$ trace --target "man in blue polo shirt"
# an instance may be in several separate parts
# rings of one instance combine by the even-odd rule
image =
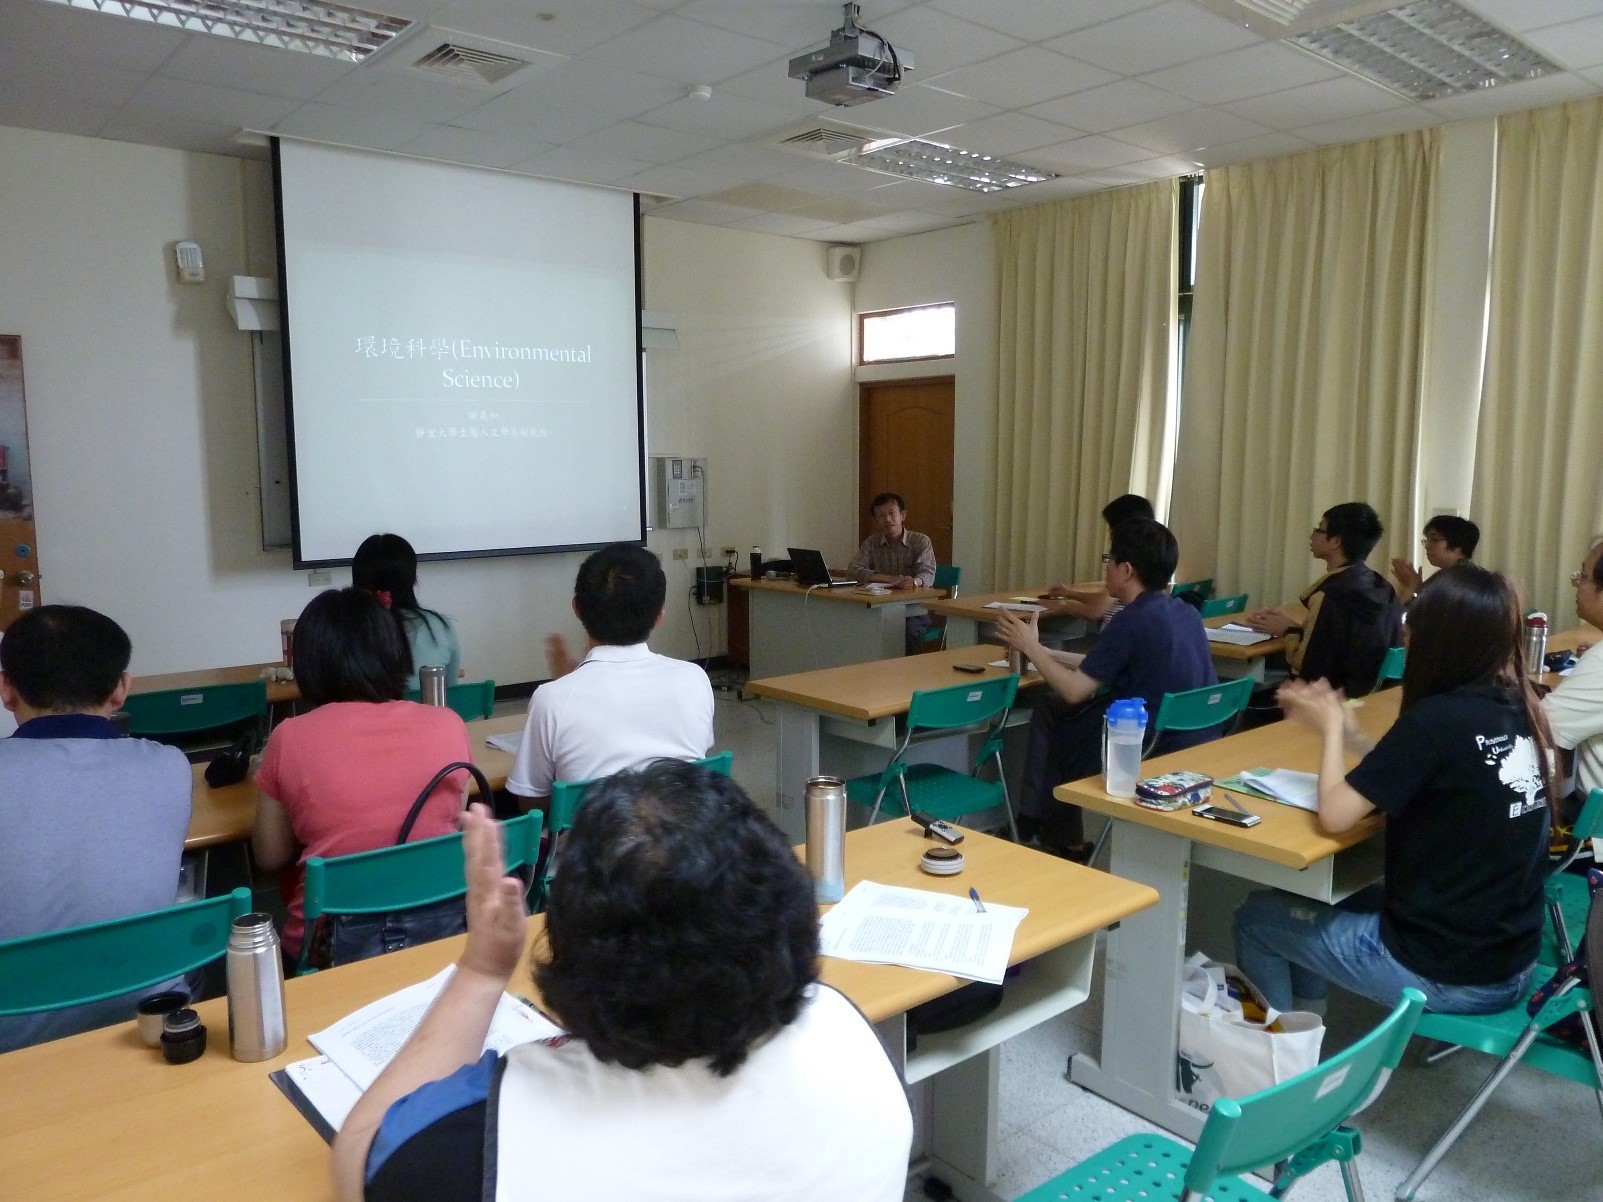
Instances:
[[[1142,697],[1151,723],[1164,695],[1218,683],[1198,610],[1165,592],[1178,562],[1177,542],[1167,528],[1151,518],[1131,518],[1114,526],[1104,568],[1106,589],[1122,607],[1109,621],[1091,650],[1084,654],[1048,650],[1040,642],[1036,626],[1001,610],[996,621],[997,635],[1031,661],[1054,692],[1035,707],[1018,818],[1021,837],[1036,839],[1046,850],[1081,859],[1086,853],[1080,809],[1057,802],[1050,793],[1057,784],[1101,772],[1102,721],[1108,704],[1117,699]],[[1161,753],[1188,747],[1218,736],[1217,727],[1198,731],[1165,733],[1154,750]]]
[[[0,644],[0,702],[18,719],[16,733],[0,741],[0,941],[107,920],[174,905],[181,857],[190,818],[192,781],[189,763],[179,750],[143,740],[119,737],[110,720],[128,694],[131,645],[126,633],[110,618],[84,607],[48,605],[24,613],[11,624]],[[132,1018],[138,995],[59,1011],[0,1019],[0,1052]]]

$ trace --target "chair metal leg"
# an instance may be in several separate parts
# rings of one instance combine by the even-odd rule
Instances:
[[[994,757],[1003,794],[1005,811],[1012,840],[1016,845],[1021,841],[1016,824],[1014,812],[1004,773],[1000,751]]]
[[[1342,1160],[1340,1166],[1343,1181],[1347,1194],[1348,1202],[1366,1202],[1361,1180],[1358,1174],[1356,1160]]]
[[[1500,1063],[1455,1121],[1431,1149],[1409,1177],[1399,1186],[1395,1195],[1396,1202],[1411,1202],[1419,1188],[1463,1132],[1469,1127],[1496,1088],[1512,1070],[1540,1033],[1540,1028],[1533,1023],[1528,1025],[1511,1051]]]
[[[1565,964],[1574,958],[1574,951],[1561,905],[1559,899],[1553,897],[1547,904],[1549,919],[1554,928],[1558,951],[1558,963]]]
[[[877,821],[883,800],[885,790],[883,787],[877,792],[869,820],[868,825],[872,825]]]
[[[1464,1050],[1463,1046],[1449,1044],[1425,1056],[1424,1063],[1428,1066],[1433,1066],[1451,1056]]]
[[[1593,1019],[1597,1016],[1590,1012],[1582,1012],[1580,1018],[1598,1080],[1598,1088],[1595,1092],[1600,1108],[1603,1113],[1603,1051],[1600,1051],[1599,1042]],[[1594,1004],[1596,996],[1594,992]]]
[[[1088,867],[1095,866],[1104,847],[1110,837],[1114,822],[1110,819],[1106,823],[1094,842],[1090,853],[1086,861]]]

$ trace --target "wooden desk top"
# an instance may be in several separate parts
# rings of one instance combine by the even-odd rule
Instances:
[[[839,603],[855,603],[872,607],[889,604],[910,602],[923,604],[945,598],[945,591],[931,588],[922,588],[899,590],[893,589],[883,593],[867,593],[858,588],[809,588],[787,579],[765,579],[753,581],[748,576],[728,580],[732,587],[748,590],[807,596],[811,599],[819,599]]]
[[[994,621],[995,611],[985,608],[991,602],[1018,602],[1022,600],[1042,606],[1041,620],[1076,616],[1069,612],[1063,600],[1048,599],[1043,596],[1049,586],[1037,585],[1001,592],[977,594],[929,603],[926,607],[931,613],[970,619],[982,622]],[[1104,591],[1104,583],[1099,580],[1069,585],[1073,589],[1083,591],[1086,596],[1093,596]]]
[[[1195,817],[1188,809],[1163,813],[1106,794],[1100,775],[1057,786],[1053,796],[1097,812],[1300,870],[1373,836],[1383,825],[1383,819],[1374,814],[1340,836],[1321,832],[1314,814],[1289,805],[1236,793],[1230,795],[1264,820],[1256,827],[1242,828]],[[1283,721],[1147,761],[1141,766],[1145,777],[1173,771],[1195,771],[1219,779],[1256,767],[1317,771],[1320,749],[1318,736],[1297,724]],[[1359,725],[1376,739],[1396,720],[1401,698],[1400,687],[1370,695],[1356,711]]]
[[[224,684],[251,682],[262,678],[262,672],[275,664],[249,664],[229,667],[135,677],[130,692],[136,694],[173,689],[199,688]],[[288,703],[301,699],[297,683],[269,681],[267,685],[267,697],[270,704]]]
[[[208,786],[204,780],[205,764],[192,765],[193,782],[191,823],[185,845],[186,850],[194,850],[245,839],[250,836],[255,816],[255,786],[250,778],[216,790]],[[513,755],[487,745],[484,740],[490,735],[521,731],[525,715],[515,714],[467,723],[474,762],[484,771],[493,788],[502,788],[515,760]],[[470,791],[477,793],[477,784],[470,779]]]
[[[1574,650],[1580,642],[1595,644],[1603,641],[1603,633],[1589,624],[1581,623],[1575,627],[1554,633],[1549,638],[1548,651]]]
[[[914,691],[941,688],[1006,675],[1006,669],[988,668],[981,674],[958,673],[952,666],[959,663],[986,665],[1006,656],[1004,647],[985,644],[966,647],[750,681],[745,687],[746,692],[858,720],[871,721],[906,713]],[[1021,687],[1041,682],[1033,671],[1021,678]]]
[[[1247,661],[1262,658],[1284,651],[1286,646],[1284,637],[1272,637],[1267,640],[1249,645],[1240,645],[1210,641],[1209,647],[1212,657]],[[1233,622],[1241,623],[1242,614],[1220,616],[1203,620],[1204,627],[1218,628]]]
[[[227,1197],[232,1202],[330,1201],[325,1144],[267,1078],[267,1072],[315,1054],[306,1037],[381,996],[425,979],[454,960],[464,940],[457,937],[287,982],[290,1045],[279,1059],[258,1064],[239,1064],[229,1057],[226,998],[197,1006],[210,1038],[206,1055],[189,1066],[170,1066],[139,1041],[133,1021],[0,1056],[0,1153],[5,1196],[36,1202],[90,1198],[100,1202],[147,1202],[151,1198],[200,1199]],[[970,867],[954,879],[926,876],[914,866],[926,842],[911,822],[901,821],[847,834],[847,880],[873,879],[963,894],[972,885],[999,902],[1031,907],[1014,943],[1015,962],[1074,940],[1157,902],[1153,889],[973,833],[963,843]],[[822,979],[844,991],[875,1021],[947,992],[961,982],[945,975],[904,968],[824,960]],[[527,954],[512,987],[528,994]],[[544,932],[538,916],[529,924],[531,949]]]

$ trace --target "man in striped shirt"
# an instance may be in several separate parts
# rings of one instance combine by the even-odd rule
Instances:
[[[937,560],[929,536],[905,529],[906,505],[900,494],[883,492],[873,498],[869,510],[879,530],[865,541],[848,566],[847,573],[863,583],[882,583],[896,589],[930,587],[934,581]],[[906,619],[906,648],[908,655],[916,652],[932,622],[928,614],[920,613]]]

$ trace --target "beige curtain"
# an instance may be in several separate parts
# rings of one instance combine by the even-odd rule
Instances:
[[[1348,500],[1366,500],[1378,510],[1388,533],[1368,563],[1385,574],[1389,555],[1410,553],[1417,539],[1413,492],[1426,320],[1431,194],[1439,157],[1436,131],[1427,130],[1207,172],[1198,240],[1198,258],[1174,487],[1174,522],[1183,558],[1198,576],[1214,576],[1216,592],[1249,593],[1253,607],[1291,601],[1322,568],[1308,556],[1307,537],[1325,509]]]
[[[1603,528],[1603,101],[1592,99],[1499,118],[1487,345],[1473,487],[1474,513],[1484,532],[1478,559],[1509,571],[1519,581],[1529,604],[1553,614],[1560,629],[1573,619],[1573,596],[1566,577],[1582,563],[1591,536]]]
[[[998,283],[997,456],[996,528],[990,577],[1000,587],[1098,578],[1107,535],[1098,514],[1107,501],[1130,490],[1156,497],[1165,476],[1176,307],[1177,181],[1168,180],[1001,213],[992,220]]]

